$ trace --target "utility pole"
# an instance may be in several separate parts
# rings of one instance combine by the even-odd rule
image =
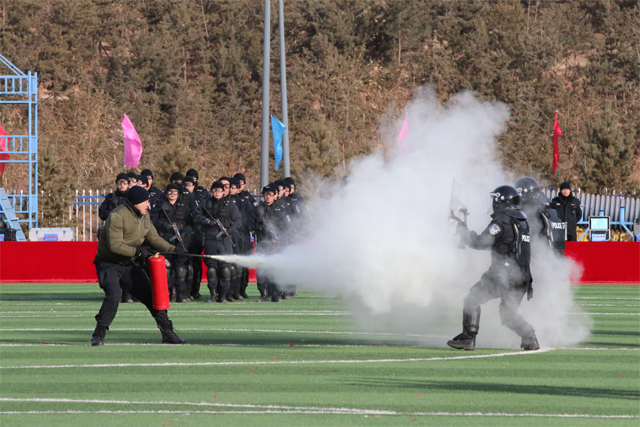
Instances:
[[[279,27],[280,49],[281,98],[283,122],[286,127],[283,137],[282,144],[283,149],[284,171],[284,177],[290,176],[289,136],[288,110],[287,105],[287,94],[286,71],[285,43],[284,36],[284,21],[283,0],[279,0]]]
[[[265,0],[264,25],[264,39],[263,62],[263,84],[262,107],[262,129],[261,152],[261,177],[260,181],[261,189],[269,183],[269,132],[270,122],[269,118],[270,66],[270,11],[271,7],[270,0]]]

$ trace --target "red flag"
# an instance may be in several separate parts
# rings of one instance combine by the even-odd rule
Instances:
[[[557,118],[558,112],[556,111],[555,115],[553,131],[553,140],[554,144],[553,151],[553,161],[552,174],[554,174],[557,169],[559,161],[559,156],[558,137],[563,135]]]
[[[3,160],[9,160],[10,156],[8,153],[8,145],[7,138],[0,138],[0,178],[3,177],[4,171],[7,165]],[[0,124],[0,135],[7,135],[7,134]]]

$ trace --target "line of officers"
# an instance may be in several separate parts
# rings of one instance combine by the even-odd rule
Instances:
[[[285,246],[300,240],[303,236],[308,216],[308,209],[304,198],[297,193],[295,181],[289,177],[266,186],[262,189],[263,201],[257,202],[247,189],[247,180],[241,172],[231,177],[222,176],[207,189],[199,184],[199,173],[194,169],[188,170],[185,175],[177,171],[171,175],[169,184],[162,190],[155,185],[153,172],[146,168],[139,176],[132,172],[119,174],[116,179],[117,190],[106,196],[98,211],[100,218],[106,221],[110,212],[125,202],[128,190],[134,186],[141,186],[150,193],[149,211],[152,222],[160,236],[172,245],[181,248],[186,254],[166,254],[169,289],[172,301],[180,303],[201,298],[202,258],[186,255],[250,255],[256,249],[257,253],[268,254],[278,252]],[[231,263],[209,258],[204,258],[209,296],[206,301],[224,303],[248,298],[246,291],[249,279],[249,270]],[[277,302],[297,296],[295,286],[281,287],[267,276],[259,271],[257,279],[260,295],[259,302]],[[123,291],[122,302],[134,302],[130,294]],[[149,257],[154,252],[143,244],[142,251],[149,250]]]

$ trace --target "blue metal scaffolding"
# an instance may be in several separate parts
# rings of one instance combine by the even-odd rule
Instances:
[[[28,164],[28,188],[26,194],[15,194],[7,195],[11,201],[15,212],[18,216],[19,222],[28,223],[29,228],[38,227],[38,169],[37,165],[38,159],[38,114],[37,110],[38,98],[37,94],[38,88],[37,73],[31,72],[24,73],[2,55],[0,53],[0,62],[8,68],[13,74],[9,75],[0,75],[0,104],[22,105],[27,108],[28,126],[26,134],[18,135],[14,134],[3,136],[11,160],[3,160],[4,163],[15,164]]]

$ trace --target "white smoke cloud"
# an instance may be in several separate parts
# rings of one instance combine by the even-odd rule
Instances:
[[[456,187],[456,195],[470,208],[469,227],[480,233],[490,221],[491,202],[489,193],[499,185],[512,184],[514,179],[506,174],[497,158],[496,139],[504,127],[510,113],[504,104],[480,101],[470,92],[461,93],[452,101],[443,105],[438,102],[433,89],[427,88],[418,91],[407,109],[409,120],[408,153],[396,145],[395,139],[404,115],[393,128],[380,130],[388,149],[386,155],[380,152],[354,160],[350,165],[350,183],[343,188],[336,184],[323,183],[313,209],[312,232],[304,243],[290,246],[277,255],[243,260],[242,264],[260,267],[281,285],[293,284],[347,299],[357,323],[363,330],[422,334],[421,345],[446,346],[446,340],[461,332],[462,301],[469,289],[490,265],[490,252],[458,248],[448,221],[454,179],[461,184]],[[567,266],[545,247],[537,251],[532,264],[535,293],[533,301],[523,301],[521,312],[534,327],[543,346],[573,345],[588,336],[588,318],[568,315],[578,309],[573,306]],[[500,324],[496,300],[484,305],[477,347],[519,347],[519,337]]]

